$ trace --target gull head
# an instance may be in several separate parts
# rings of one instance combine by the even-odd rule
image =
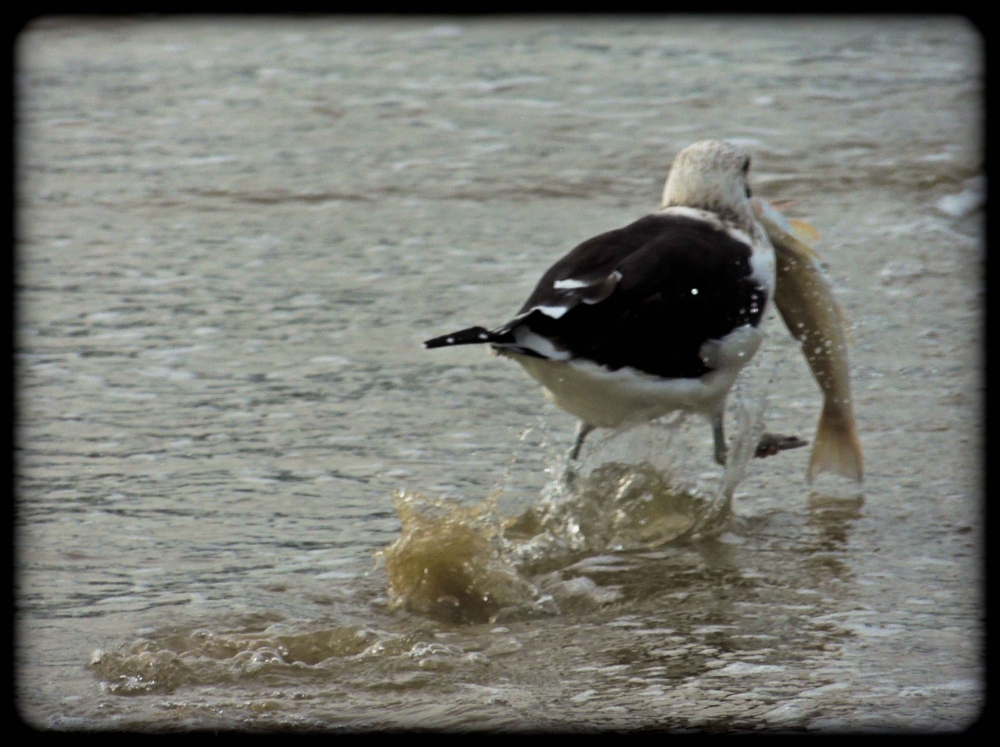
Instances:
[[[662,207],[682,206],[712,211],[722,218],[741,224],[752,225],[755,221],[750,202],[750,192],[748,177],[751,160],[749,155],[734,145],[723,141],[704,140],[689,146],[678,153],[673,162],[664,188]]]

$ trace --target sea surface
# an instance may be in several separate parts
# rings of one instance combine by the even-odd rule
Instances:
[[[984,311],[983,38],[962,19],[738,17],[208,18],[43,18],[21,32],[16,47],[16,708],[30,725],[55,730],[773,730],[957,730],[974,723],[984,707],[983,315]],[[591,435],[575,468],[565,459],[575,425],[514,362],[472,347],[425,351],[420,341],[464,327],[506,322],[550,264],[585,239],[656,210],[669,165],[679,149],[704,138],[733,140],[752,154],[754,192],[820,232],[815,247],[851,326],[854,404],[867,467],[861,487],[828,477],[807,485],[808,446],[760,460],[735,459],[725,475],[711,463],[710,428],[695,417]],[[803,357],[775,314],[762,350],[730,399],[729,432],[738,452],[759,426],[812,441],[822,398]]]

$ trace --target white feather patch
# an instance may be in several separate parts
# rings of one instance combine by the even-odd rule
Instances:
[[[753,241],[750,235],[741,229],[730,224],[725,226],[725,232],[732,238],[749,246],[753,246]]]
[[[541,313],[554,319],[558,319],[564,315],[568,311],[568,307],[562,306],[538,306],[533,309],[541,312]]]
[[[751,272],[750,279],[768,290],[768,304],[769,306],[773,296],[776,279],[775,254],[769,240],[765,237],[764,241],[753,245],[750,260]]]
[[[718,230],[722,229],[722,223],[718,216],[714,213],[706,210],[684,206],[674,205],[665,208],[661,208],[660,214],[671,215],[689,218],[706,222],[714,228]]]
[[[557,290],[569,290],[587,287],[595,283],[581,281],[573,279],[565,279],[563,280],[558,280],[553,283],[553,288]]]
[[[711,339],[702,344],[699,350],[699,355],[706,365],[716,370],[732,372],[733,376],[747,364],[757,351],[763,339],[763,333],[751,324],[747,324],[733,330],[721,339]]]
[[[557,349],[550,340],[534,332],[525,326],[519,325],[512,330],[516,342],[519,347],[532,350],[545,358],[553,360],[568,360],[571,356],[569,351]]]

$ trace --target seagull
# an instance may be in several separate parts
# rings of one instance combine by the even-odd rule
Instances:
[[[425,341],[425,349],[483,343],[517,362],[540,383],[551,402],[580,419],[569,456],[574,461],[588,433],[597,427],[616,428],[639,424],[680,410],[705,416],[712,425],[715,461],[725,465],[727,453],[723,422],[726,398],[741,370],[747,365],[763,342],[761,324],[772,304],[776,278],[774,247],[752,208],[749,182],[750,156],[731,143],[705,139],[677,153],[666,180],[660,209],[630,224],[586,240],[550,267],[512,320],[491,330],[478,325]],[[758,457],[805,444],[773,440],[758,447]]]

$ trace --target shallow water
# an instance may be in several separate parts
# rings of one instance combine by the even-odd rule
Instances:
[[[18,37],[18,204],[17,699],[23,719],[56,729],[615,728],[958,729],[976,719],[984,703],[982,529],[982,54],[980,38],[959,20],[646,19],[162,21],[50,19]],[[550,498],[575,423],[548,403],[516,364],[469,348],[424,352],[420,341],[466,325],[501,323],[518,307],[544,268],[583,239],[654,210],[673,154],[706,137],[735,140],[754,154],[754,192],[813,224],[837,295],[852,323],[855,408],[868,471],[862,491],[830,481],[806,485],[807,448],[752,462],[736,491],[730,528],[700,541],[545,555],[536,567],[505,556],[531,587],[522,606],[486,610],[495,621],[461,624],[395,603],[380,553],[401,537],[392,492],[402,490],[468,509],[494,495],[500,525]],[[774,374],[766,401],[767,429],[811,439],[821,399],[804,361],[775,317],[757,366]],[[652,426],[617,435],[595,433],[583,452],[588,469],[710,449],[708,427],[688,422],[690,448],[657,450],[670,429]]]

